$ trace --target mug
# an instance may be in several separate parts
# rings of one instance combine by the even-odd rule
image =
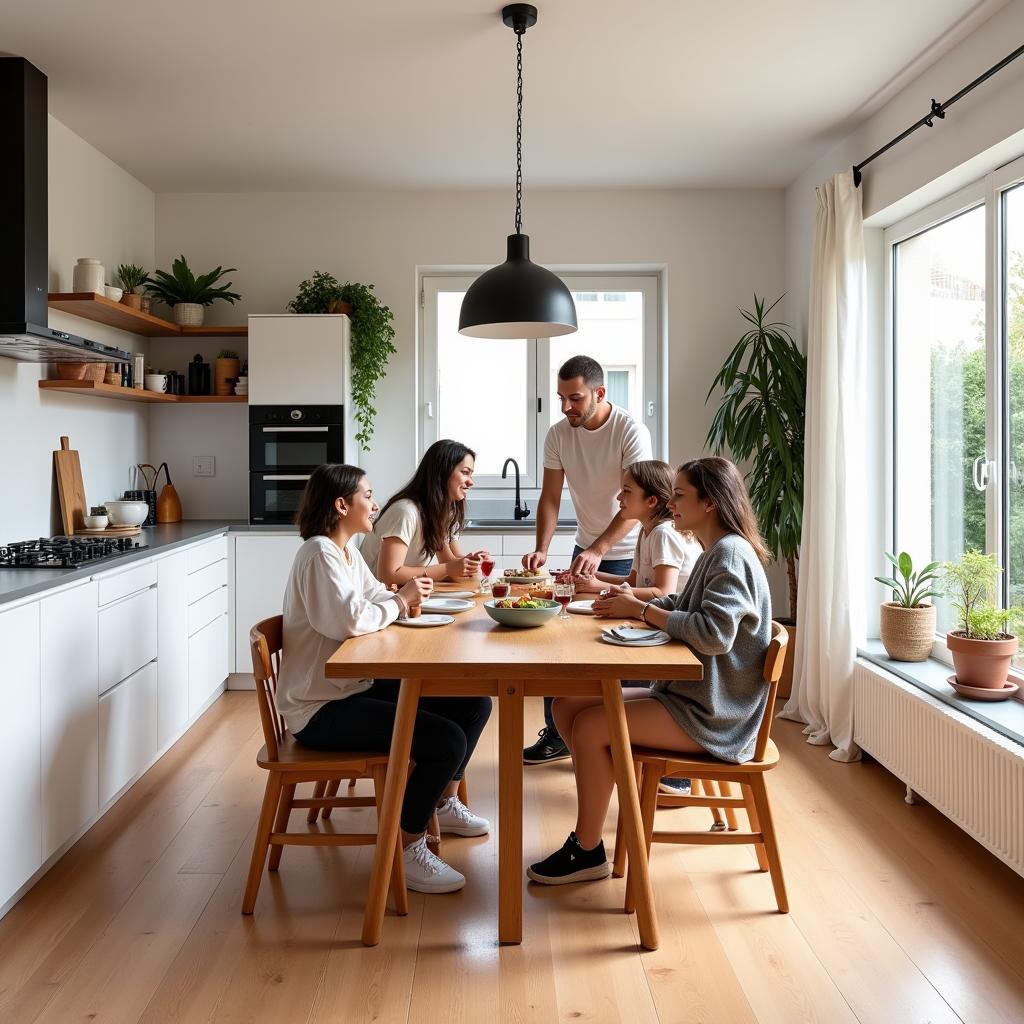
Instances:
[[[167,374],[146,374],[144,378],[145,389],[151,391],[156,392],[165,393],[167,389]]]

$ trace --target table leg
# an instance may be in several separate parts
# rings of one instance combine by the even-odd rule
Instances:
[[[381,939],[387,892],[396,844],[398,840],[399,822],[410,756],[411,742],[422,682],[417,679],[405,679],[401,681],[383,796],[379,811],[377,841],[374,850],[362,935],[363,945],[377,945]]]
[[[637,791],[621,686],[619,680],[602,680],[601,684],[608,725],[622,827],[628,853],[631,890],[636,903],[638,928],[642,947],[652,950],[658,949],[659,939],[642,824],[639,797]]]
[[[498,684],[499,706],[499,911],[498,938],[501,943],[517,944],[522,942],[523,859],[522,841],[523,819],[523,767],[522,763],[524,704],[524,686],[522,680]]]

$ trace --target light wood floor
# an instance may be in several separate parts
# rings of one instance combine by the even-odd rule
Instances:
[[[387,917],[383,944],[368,950],[358,942],[370,849],[287,849],[278,877],[265,877],[253,918],[238,912],[263,782],[253,757],[261,742],[254,695],[229,692],[0,922],[0,1021],[21,1022],[247,1021],[294,1022],[627,1022],[822,1022],[1019,1024],[1024,1018],[1024,882],[930,807],[904,805],[902,786],[876,764],[840,765],[807,744],[793,723],[776,724],[783,763],[770,779],[792,908],[790,916],[775,914],[770,882],[756,871],[752,849],[655,848],[652,865],[663,940],[658,952],[639,954],[634,920],[622,914],[620,880],[526,892],[522,947],[495,946],[497,847],[488,839],[448,839],[445,855],[471,878],[463,894],[428,897],[412,894],[408,918]],[[526,855],[544,855],[561,843],[572,823],[572,777],[568,762],[526,770]],[[478,811],[495,818],[496,732],[492,718],[470,773],[471,797]],[[539,702],[528,709],[530,725],[539,726]],[[700,816],[708,812],[689,809],[664,814]],[[342,822],[371,811],[340,812]]]

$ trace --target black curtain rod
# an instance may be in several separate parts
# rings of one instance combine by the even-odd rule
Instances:
[[[977,87],[1024,53],[1023,45],[981,75],[942,104],[932,98],[930,112],[857,165],[852,166],[854,184],[859,187],[862,181],[862,169],[868,164],[902,141],[923,126],[933,127],[935,118],[944,119],[946,110]]]

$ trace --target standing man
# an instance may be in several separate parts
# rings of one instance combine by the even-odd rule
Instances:
[[[539,568],[547,562],[547,551],[556,526],[563,483],[568,485],[578,524],[571,571],[588,575],[598,571],[625,576],[631,571],[639,524],[622,518],[617,503],[623,469],[635,462],[652,459],[651,437],[647,427],[633,419],[628,412],[607,402],[603,371],[598,361],[582,354],[568,359],[558,371],[558,394],[564,419],[550,427],[545,440],[542,490],[537,509],[536,550],[522,557],[524,568]],[[567,758],[570,754],[554,723],[551,712],[552,697],[544,698],[545,728],[540,731],[538,740],[524,750],[524,763],[535,764]]]

